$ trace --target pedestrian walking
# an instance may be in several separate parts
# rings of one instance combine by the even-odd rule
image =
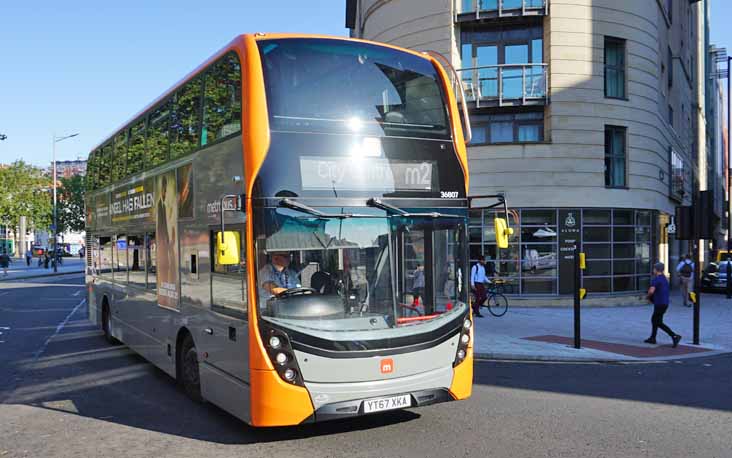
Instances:
[[[473,304],[473,315],[476,317],[484,317],[480,312],[480,308],[487,298],[486,293],[486,287],[489,281],[486,275],[485,264],[485,259],[483,255],[478,255],[478,262],[471,268],[470,285],[475,294],[475,300]]]
[[[647,298],[653,304],[654,308],[653,314],[651,319],[652,327],[652,332],[650,337],[643,342],[656,345],[657,332],[659,328],[666,332],[672,340],[674,349],[677,347],[682,337],[671,330],[663,321],[663,317],[667,310],[669,305],[669,283],[664,273],[665,269],[664,264],[659,262],[654,265],[654,275],[652,279]]]
[[[10,262],[11,262],[10,257],[7,252],[7,250],[3,250],[0,254],[0,266],[3,270],[3,276],[8,276],[8,270]]]
[[[25,257],[27,266],[30,267],[32,258],[32,250],[28,249],[27,249],[25,253]]]
[[[683,306],[691,307],[689,300],[689,292],[693,290],[693,281],[695,265],[688,254],[687,254],[681,262],[677,266],[676,270],[679,275],[681,291],[683,299]]]
[[[43,264],[45,269],[48,269],[49,267],[50,257],[47,250],[44,252],[43,259]]]

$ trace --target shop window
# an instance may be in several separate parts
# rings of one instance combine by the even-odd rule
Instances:
[[[634,291],[636,287],[636,281],[635,277],[631,276],[625,276],[623,277],[614,277],[613,282],[613,288],[614,292],[625,292]]]
[[[583,251],[585,252],[587,259],[611,259],[611,244],[602,244],[592,243],[594,244],[585,243],[583,246]]]
[[[607,242],[611,240],[610,235],[611,227],[585,227],[583,230],[583,242]]]
[[[584,210],[583,215],[583,225],[611,225],[611,214],[610,210]]]
[[[593,293],[609,293],[612,289],[611,280],[610,276],[605,278],[583,278],[583,284],[584,288]]]
[[[522,293],[527,295],[536,294],[550,294],[552,295],[557,294],[557,279],[526,279],[522,281]]]

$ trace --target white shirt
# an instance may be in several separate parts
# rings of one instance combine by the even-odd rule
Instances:
[[[487,277],[485,271],[485,267],[480,263],[478,263],[472,267],[471,272],[470,283],[472,287],[477,283],[488,283],[489,281]]]

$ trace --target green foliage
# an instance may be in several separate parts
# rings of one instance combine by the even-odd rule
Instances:
[[[58,228],[58,232],[62,233],[67,231],[78,232],[85,230],[85,203],[84,203],[86,184],[83,176],[77,175],[70,178],[61,178],[61,185],[58,191],[57,216]]]
[[[41,170],[22,161],[17,161],[6,167],[0,168],[0,224],[16,227],[21,216],[26,216],[29,224],[39,229],[47,229],[51,223],[52,202],[51,187],[51,179],[43,174]]]

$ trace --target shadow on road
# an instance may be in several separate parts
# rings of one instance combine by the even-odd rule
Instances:
[[[483,361],[476,361],[474,383],[478,385],[596,397],[726,411],[732,411],[732,354],[718,356],[654,363],[608,364],[532,363]]]
[[[379,428],[418,419],[419,415],[410,411],[395,411],[382,415],[361,417],[347,420],[282,428],[253,428],[211,404],[196,404],[183,394],[172,378],[123,346],[110,347],[99,332],[88,324],[81,328],[82,322],[70,322],[74,330],[57,336],[44,355],[36,361],[29,359],[18,362],[13,369],[20,381],[12,392],[0,386],[0,400],[5,404],[20,404],[67,413],[142,429],[222,444],[242,444],[275,442]]]

